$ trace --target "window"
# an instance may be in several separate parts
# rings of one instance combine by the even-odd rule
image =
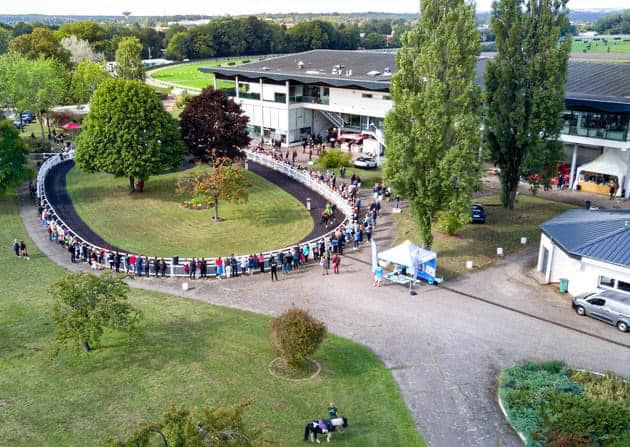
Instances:
[[[614,288],[615,286],[615,280],[612,278],[607,277],[603,276],[599,276],[599,286],[604,287]]]
[[[630,293],[630,283],[624,281],[618,280],[617,283],[617,288],[621,291]]]
[[[595,306],[602,306],[605,304],[605,300],[600,298],[593,298],[586,301],[589,303]]]
[[[362,96],[362,98],[371,98],[374,96],[371,94],[363,93]]]
[[[282,93],[274,93],[274,102],[279,103],[285,103],[286,101],[286,94]]]

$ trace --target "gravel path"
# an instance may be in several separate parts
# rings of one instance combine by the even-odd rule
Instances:
[[[495,267],[448,284],[453,290],[438,287],[420,286],[416,296],[409,295],[406,289],[395,285],[372,288],[369,250],[348,251],[343,258],[340,275],[322,276],[318,268],[311,266],[281,277],[279,282],[272,283],[268,277],[258,276],[220,281],[193,281],[190,290],[183,293],[180,280],[137,279],[130,282],[133,287],[154,290],[211,303],[275,315],[294,305],[306,308],[324,321],[332,332],[363,344],[373,350],[391,371],[416,422],[416,426],[429,446],[452,447],[518,446],[522,444],[500,414],[496,399],[496,379],[500,370],[523,360],[561,359],[576,367],[600,371],[610,370],[620,374],[630,375],[630,335],[617,333],[614,328],[588,319],[578,319],[553,289],[539,286],[529,274],[532,260],[531,255],[508,258]],[[27,199],[22,198],[20,210],[27,231],[38,247],[55,262],[69,269],[81,269],[81,265],[70,265],[66,254],[55,245],[51,244],[38,222],[37,213]],[[375,235],[379,249],[389,246],[396,232],[391,218],[386,209]],[[543,314],[547,319],[567,322],[581,329],[582,333],[533,318],[519,311]],[[486,302],[462,295],[459,290],[483,298]]]

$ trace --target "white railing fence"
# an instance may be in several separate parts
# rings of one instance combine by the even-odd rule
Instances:
[[[353,211],[351,204],[339,194],[306,172],[296,169],[286,163],[274,160],[271,156],[246,150],[247,159],[276,170],[301,183],[322,196],[335,205],[337,210],[341,211],[344,217],[339,224],[330,231],[314,239],[301,243],[296,243],[291,246],[263,252],[265,273],[269,271],[269,260],[272,255],[277,259],[280,253],[291,253],[294,247],[308,245],[312,254],[314,248],[323,238],[326,248],[331,247],[331,236],[342,226],[348,224]],[[99,246],[79,236],[58,214],[46,196],[45,183],[46,176],[52,168],[68,160],[74,159],[74,151],[70,151],[63,154],[55,154],[46,159],[40,167],[37,178],[37,196],[43,209],[47,210],[53,221],[67,234],[69,239],[78,241],[81,245],[85,245],[95,253],[105,252],[104,261],[100,268],[112,268],[112,265],[108,264],[108,254],[115,253],[111,249]],[[177,256],[166,258],[159,256],[151,256],[139,253],[133,253],[137,256],[146,257],[151,261],[155,259],[163,259],[167,265],[168,277],[188,277],[184,270],[184,264],[189,263],[194,258],[185,258]],[[207,264],[207,277],[216,277],[216,256],[205,257]],[[121,271],[134,270],[132,266],[127,266],[125,260],[128,254],[130,257],[132,253],[118,252],[121,256]],[[249,255],[238,255],[237,257],[240,272],[241,266],[241,260]],[[229,263],[224,262],[224,276],[229,270]],[[254,269],[254,273],[260,273],[259,267]],[[149,274],[154,274],[153,267]],[[200,255],[194,259],[201,259]]]

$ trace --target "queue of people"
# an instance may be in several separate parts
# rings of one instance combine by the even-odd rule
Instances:
[[[81,240],[59,221],[47,203],[40,202],[39,209],[42,225],[47,231],[49,240],[62,246],[67,252],[71,263],[88,263],[93,270],[106,269],[135,276],[155,277],[160,278],[173,276],[181,268],[189,279],[205,279],[209,277],[224,278],[233,278],[242,275],[251,275],[255,272],[270,272],[272,281],[278,280],[278,271],[285,275],[309,263],[318,263],[322,269],[322,274],[328,274],[330,269],[336,274],[340,273],[341,258],[347,246],[352,245],[353,249],[358,249],[364,241],[370,241],[379,215],[382,198],[388,194],[388,189],[379,183],[374,186],[374,199],[367,209],[363,208],[358,193],[361,183],[361,178],[353,173],[348,184],[339,182],[335,173],[330,171],[323,172],[297,167],[295,168],[307,172],[313,181],[324,184],[345,199],[351,207],[352,214],[348,222],[337,227],[334,232],[314,243],[296,245],[290,249],[283,250],[266,256],[261,253],[238,257],[233,255],[209,260],[205,258],[195,258],[185,261],[180,265],[174,257],[170,263],[161,258],[122,253],[117,251],[94,247]],[[328,217],[321,223],[327,226],[331,223],[335,223],[335,206],[329,202],[323,211]],[[18,247],[16,254],[23,251]]]

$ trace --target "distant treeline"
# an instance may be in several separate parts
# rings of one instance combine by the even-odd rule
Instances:
[[[411,26],[402,19],[369,19],[356,24],[334,23],[322,20],[309,20],[300,22],[290,28],[270,20],[263,20],[253,17],[228,17],[213,19],[207,24],[187,28],[181,25],[175,24],[162,31],[158,28],[143,26],[138,23],[99,23],[89,20],[68,22],[58,27],[36,22],[30,23],[21,22],[12,26],[0,24],[0,54],[8,50],[11,40],[19,39],[23,41],[26,34],[34,36],[27,44],[38,48],[38,39],[47,38],[46,47],[50,47],[52,41],[73,35],[89,44],[95,52],[102,53],[107,60],[113,60],[118,44],[123,37],[133,36],[139,39],[143,47],[143,58],[166,56],[170,59],[176,60],[292,52],[316,49],[370,49],[400,46],[400,36]],[[45,28],[49,33],[36,32]]]
[[[601,34],[630,34],[630,9],[623,11],[600,18],[595,22],[594,29]]]

